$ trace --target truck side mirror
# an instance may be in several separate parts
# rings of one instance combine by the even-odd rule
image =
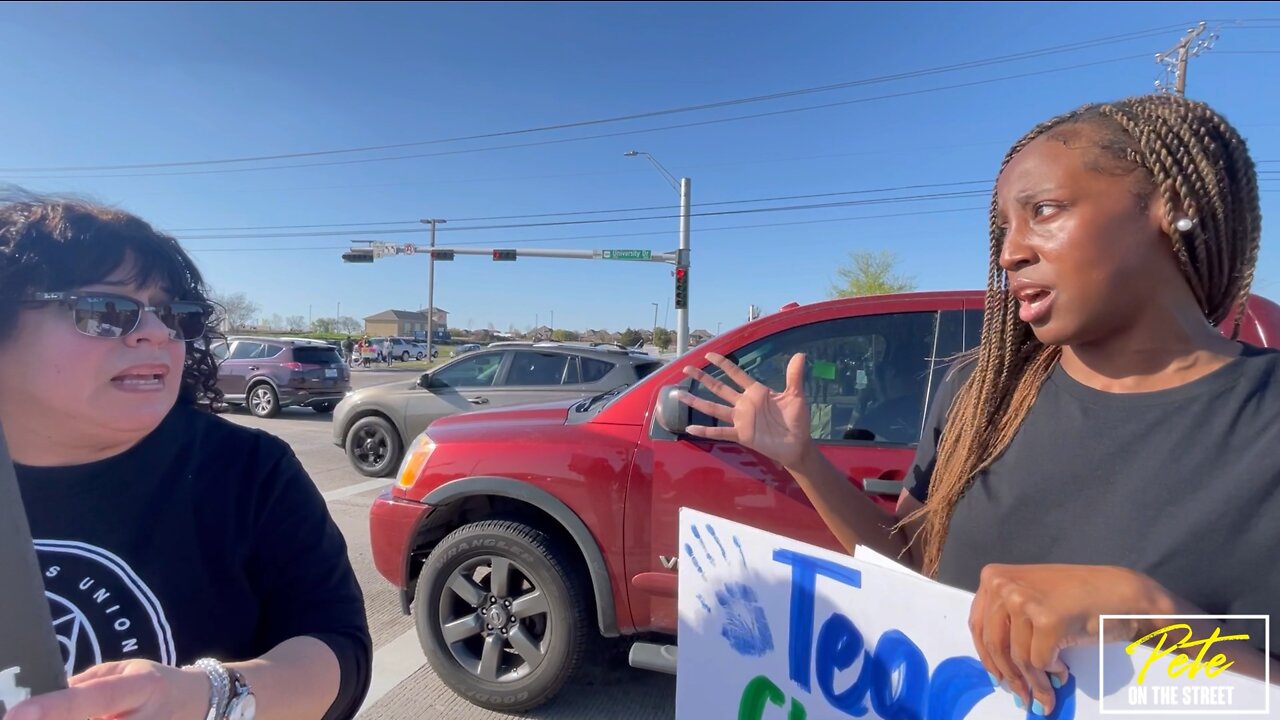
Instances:
[[[655,417],[659,425],[665,430],[677,436],[684,434],[690,422],[692,409],[680,401],[676,395],[684,389],[675,385],[662,387],[657,396],[655,411]]]

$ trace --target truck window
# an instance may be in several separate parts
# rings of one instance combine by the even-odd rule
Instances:
[[[909,446],[918,443],[932,374],[939,319],[939,312],[918,312],[843,318],[788,329],[744,347],[728,356],[756,380],[779,392],[785,388],[785,371],[791,357],[797,353],[806,354],[804,388],[810,407],[811,436],[816,440],[884,443]],[[696,396],[720,401],[696,381],[690,391]],[[718,421],[695,411],[693,424],[715,425]],[[722,374],[714,365],[702,368],[718,378]]]

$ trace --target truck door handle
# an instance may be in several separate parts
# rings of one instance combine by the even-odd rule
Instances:
[[[863,478],[863,487],[865,492],[871,494],[898,496],[904,487],[903,481],[892,481],[875,478]]]
[[[478,405],[485,404],[489,402],[487,398],[483,397],[475,397],[471,398],[467,398],[469,403]]]

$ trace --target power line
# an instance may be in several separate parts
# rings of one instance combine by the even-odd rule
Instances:
[[[970,207],[908,212],[796,221],[700,228],[698,233],[829,223],[902,217],[908,217],[989,210],[988,206],[970,206]],[[501,245],[518,245],[548,242],[572,242],[586,240],[631,238],[636,237],[670,235],[671,231],[649,231],[643,232],[518,239],[503,239]],[[264,252],[329,251],[350,249],[350,245],[302,247],[295,246],[240,248],[196,248],[186,249],[191,253],[228,252]],[[437,245],[438,249],[452,247],[493,245],[495,241],[464,241]]]
[[[954,84],[828,103],[700,121],[615,132],[539,141],[426,153],[419,153],[350,160],[261,166],[257,167],[149,173],[79,174],[25,176],[31,179],[95,179],[137,177],[164,177],[226,174],[315,167],[327,167],[467,154],[552,145],[697,127],[769,117],[940,92],[1051,74],[1139,59],[1150,57],[1145,53],[1077,64],[1073,65]]]
[[[986,190],[945,193],[935,193],[918,195],[784,206],[768,208],[754,208],[694,213],[690,217],[708,217],[788,211],[940,200],[990,195]],[[634,217],[489,225],[450,228],[450,232],[517,229],[540,227],[556,227],[679,218],[679,214]],[[179,237],[180,240],[232,239],[258,239],[294,237],[348,236],[352,234],[347,231],[294,232],[239,235],[200,235]],[[364,235],[385,235],[421,233],[421,229],[386,229],[366,231]]]
[[[805,199],[909,190],[984,184],[990,185],[992,181],[959,181],[955,182],[906,185],[893,187],[831,192],[822,193],[699,203],[700,207]],[[306,229],[349,227],[366,227],[392,225],[420,225],[420,220],[391,221],[317,224],[301,225],[272,225],[228,227],[179,228],[167,229],[171,233],[186,232],[238,231],[259,230]],[[465,218],[450,218],[451,223],[591,215],[662,210],[676,207],[671,205],[645,207],[546,213],[519,215],[511,215]],[[454,228],[440,228],[439,232],[446,232]]]
[[[322,156],[404,148],[519,135],[613,123],[741,105],[954,72],[1132,41],[1163,34],[1182,25],[1167,25],[1160,27],[988,58],[826,85],[660,110],[596,119],[555,124],[523,129],[411,142],[326,150],[228,158],[170,162],[83,166],[0,168],[0,172],[48,172],[143,169],[224,164]]]

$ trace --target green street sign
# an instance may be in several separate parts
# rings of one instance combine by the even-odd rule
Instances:
[[[602,258],[608,260],[635,260],[646,261],[651,259],[652,254],[651,250],[627,249],[602,250]]]

